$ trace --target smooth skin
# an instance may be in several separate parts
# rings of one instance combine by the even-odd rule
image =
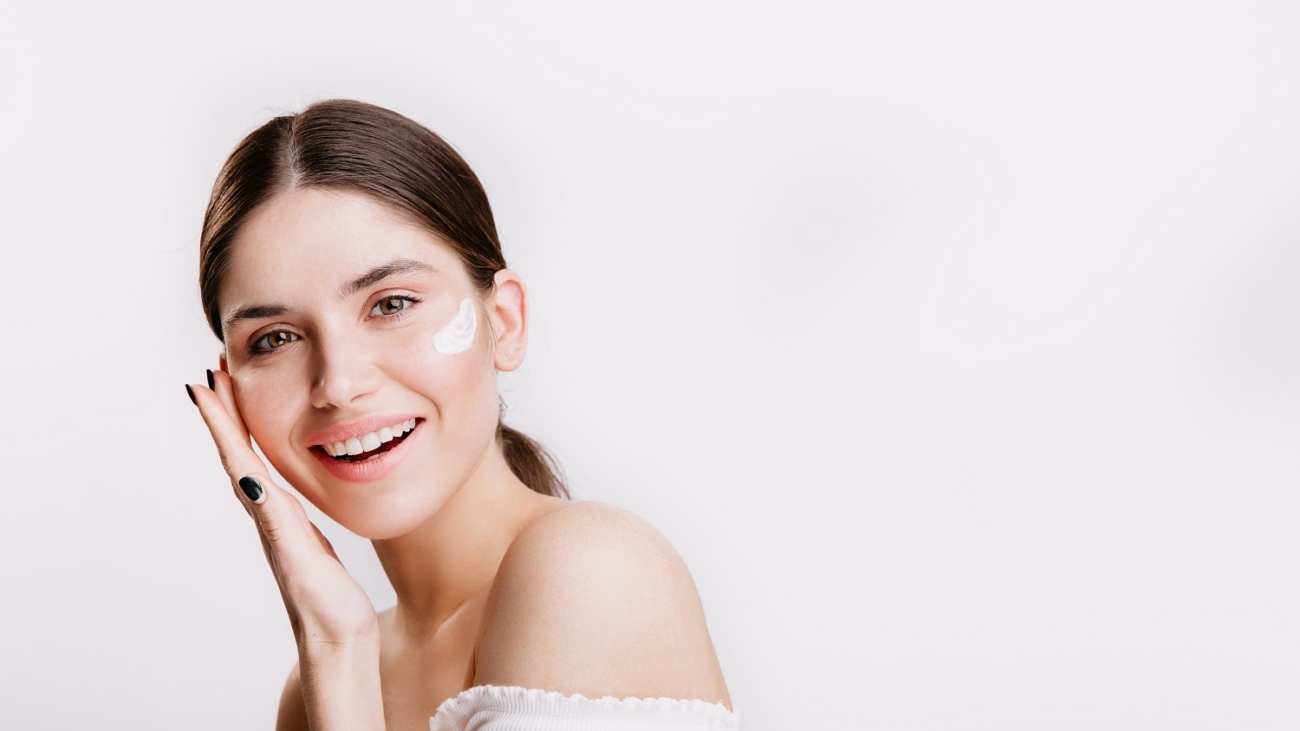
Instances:
[[[234,243],[219,299],[223,321],[240,312],[253,316],[230,320],[213,388],[190,386],[240,502],[253,518],[297,638],[300,660],[284,685],[277,729],[424,729],[442,701],[477,685],[514,685],[593,697],[665,697],[731,703],[695,586],[683,561],[657,530],[620,508],[593,502],[571,502],[534,493],[511,472],[495,439],[498,410],[497,372],[517,369],[526,352],[528,311],[524,282],[508,268],[497,272],[491,296],[478,295],[456,253],[439,238],[375,200],[357,193],[316,188],[287,190],[262,205],[244,225]],[[311,452],[310,435],[333,425],[389,412],[415,415],[422,421],[408,439],[406,458],[390,474],[369,482],[350,482],[331,475]],[[397,595],[397,605],[378,614],[294,496],[273,482],[252,441],[299,494],[351,531],[370,539]],[[479,307],[479,329],[470,350],[449,356],[433,349],[433,335],[450,321],[466,295]],[[266,489],[264,497],[253,503],[237,484],[250,474]],[[396,261],[402,266],[355,289],[348,286]]]

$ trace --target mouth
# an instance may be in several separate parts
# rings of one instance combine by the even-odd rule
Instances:
[[[313,446],[310,449],[335,461],[345,463],[360,463],[376,459],[385,453],[399,446],[415,429],[424,420],[420,418],[413,418],[393,425],[381,428],[376,431],[342,441]]]

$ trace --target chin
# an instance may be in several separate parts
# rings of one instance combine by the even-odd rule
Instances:
[[[342,500],[310,500],[319,509],[337,523],[358,536],[371,540],[386,540],[400,537],[414,531],[439,511],[446,498],[435,501],[430,500],[429,487],[425,487],[420,501],[414,502],[398,494],[373,495]]]
[[[351,514],[334,519],[341,525],[360,537],[370,540],[387,540],[397,538],[412,532],[422,524],[424,516],[415,517],[410,513],[397,516],[375,510],[369,510],[361,515]]]

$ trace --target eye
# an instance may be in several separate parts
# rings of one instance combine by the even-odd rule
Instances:
[[[414,303],[420,301],[412,297],[406,296],[393,296],[378,300],[370,312],[370,316],[383,317],[390,317],[408,310]]]
[[[300,336],[290,332],[284,331],[273,331],[262,336],[255,341],[250,348],[250,351],[254,353],[266,353],[300,339]]]

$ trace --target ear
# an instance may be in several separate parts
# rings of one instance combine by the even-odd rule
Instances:
[[[224,349],[219,354],[219,370],[223,372],[229,373],[228,363]]]
[[[511,270],[503,268],[494,274],[494,292],[487,309],[490,320],[490,335],[493,339],[495,369],[502,371],[512,371],[522,363],[527,348],[527,304],[526,291],[520,277]]]

